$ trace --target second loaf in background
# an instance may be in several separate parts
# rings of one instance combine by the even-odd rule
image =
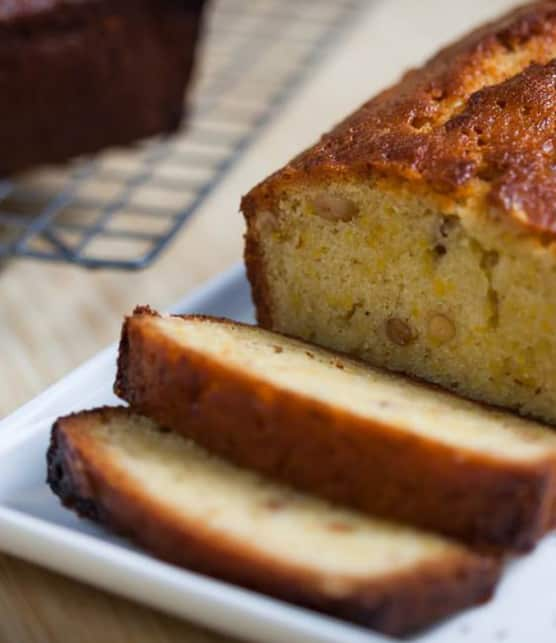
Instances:
[[[194,440],[209,450],[240,464],[330,499],[362,510],[437,531],[471,543],[519,549],[531,547],[554,523],[553,509],[556,493],[556,433],[538,424],[481,406],[400,376],[378,371],[329,351],[258,328],[211,318],[162,316],[141,307],[123,324],[115,392],[137,411]]]

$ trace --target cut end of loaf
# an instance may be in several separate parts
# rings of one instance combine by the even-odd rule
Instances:
[[[556,423],[556,287],[554,138],[556,130],[556,5],[552,2],[532,2],[467,35],[356,111],[313,146],[249,193],[241,204],[248,223],[245,256],[259,320],[264,326],[354,354],[374,364],[416,375],[468,396]]]
[[[372,364],[416,375],[464,395],[506,407],[556,423],[556,266],[551,252],[474,212],[442,208],[435,199],[417,195],[406,188],[392,189],[354,181],[296,185],[284,188],[272,211],[252,209],[249,214],[247,265],[262,325],[362,358]]]

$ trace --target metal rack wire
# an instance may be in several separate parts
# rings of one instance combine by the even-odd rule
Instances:
[[[76,264],[90,268],[140,269],[149,265],[164,249],[290,96],[306,75],[322,57],[323,49],[331,44],[354,16],[361,5],[362,0],[221,0],[214,3],[207,25],[205,44],[200,57],[199,79],[192,93],[192,106],[186,130],[174,137],[153,139],[124,150],[111,151],[88,159],[79,159],[64,167],[43,170],[12,180],[0,180],[0,258],[23,257]]]

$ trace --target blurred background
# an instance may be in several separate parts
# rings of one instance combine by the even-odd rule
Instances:
[[[192,82],[187,97],[189,116],[175,135],[139,142],[129,148],[110,150],[57,167],[48,167],[0,179],[0,345],[2,352],[0,417],[4,417],[117,338],[122,316],[139,303],[166,309],[200,283],[241,260],[243,222],[238,210],[241,195],[409,67],[418,65],[438,48],[471,27],[517,4],[511,0],[288,0],[214,0],[208,4]],[[93,619],[101,630],[80,631],[79,641],[112,641],[223,641],[196,629],[6,557],[0,557],[0,641],[59,641],[73,627]]]

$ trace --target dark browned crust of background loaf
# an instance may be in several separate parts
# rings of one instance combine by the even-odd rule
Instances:
[[[0,177],[41,164],[62,162],[77,155],[93,153],[107,146],[126,145],[140,138],[176,131],[182,119],[185,89],[190,77],[204,0],[85,0],[79,3],[53,0],[47,5],[43,2],[11,3],[0,10],[0,94],[5,98],[0,106]]]
[[[157,332],[151,321],[154,314],[149,308],[140,308],[123,323],[115,392],[135,409],[165,426],[193,439],[204,447],[237,463],[324,497],[368,512],[440,532],[473,545],[520,549],[530,549],[554,524],[556,461],[540,461],[529,465],[503,461],[450,447],[352,414],[349,410],[325,404],[267,383],[227,365],[225,358],[219,360],[186,348]]]
[[[48,453],[48,483],[64,504],[83,516],[99,521],[115,531],[130,538],[164,560],[298,604],[364,625],[391,635],[402,635],[422,628],[459,610],[489,599],[499,574],[499,562],[461,549],[447,554],[444,560],[416,566],[414,570],[368,581],[347,581],[343,596],[333,597],[322,590],[326,578],[299,566],[278,563],[254,550],[208,530],[196,520],[188,524],[161,505],[153,501],[106,456],[87,431],[91,423],[104,422],[115,414],[134,415],[127,408],[111,409],[105,408],[59,419],[53,427],[50,447]]]
[[[241,207],[249,220],[255,208],[272,210],[282,191],[290,186],[329,180],[390,180],[395,190],[404,184],[414,191],[422,190],[454,197],[479,196],[486,187],[487,198],[516,225],[543,239],[553,240],[556,233],[556,174],[553,170],[556,130],[556,4],[553,0],[530,3],[475,31],[439,53],[421,68],[407,73],[399,83],[368,102],[322,138],[319,142],[251,191]],[[495,61],[502,57],[523,56],[524,64],[516,65],[515,74],[507,76]]]

